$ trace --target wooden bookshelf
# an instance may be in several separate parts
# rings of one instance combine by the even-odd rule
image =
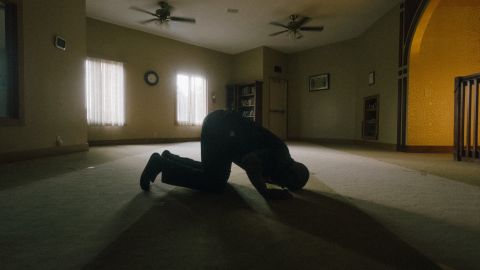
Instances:
[[[258,123],[262,124],[262,82],[256,81],[252,83],[227,85],[227,108],[228,110],[237,112],[244,117],[252,120]]]

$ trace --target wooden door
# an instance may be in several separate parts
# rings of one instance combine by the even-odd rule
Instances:
[[[287,81],[283,79],[270,78],[269,83],[269,129],[275,134],[284,140],[287,138]]]

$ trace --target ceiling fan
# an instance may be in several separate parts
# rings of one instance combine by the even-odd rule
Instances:
[[[173,21],[190,23],[194,23],[197,21],[193,18],[183,17],[171,16],[171,12],[174,8],[166,2],[164,1],[160,1],[159,4],[160,8],[155,11],[154,13],[134,6],[130,7],[133,11],[134,10],[154,16],[156,18],[154,18],[140,22],[142,24],[146,24],[152,22],[156,22],[163,23],[171,21]]]
[[[270,34],[270,36],[275,36],[283,33],[287,33],[288,31],[289,36],[293,39],[299,39],[303,37],[303,36],[300,31],[314,31],[319,32],[323,30],[325,28],[322,26],[302,26],[311,20],[311,18],[306,16],[301,16],[297,15],[293,14],[295,15],[290,15],[290,22],[286,25],[281,23],[275,22],[273,22],[269,23],[276,26],[280,26],[286,29],[284,30]]]

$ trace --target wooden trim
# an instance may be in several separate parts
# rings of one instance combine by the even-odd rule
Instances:
[[[409,45],[405,47],[406,51],[404,56],[405,56],[407,61],[404,62],[404,64],[408,64],[408,59],[412,40],[419,22],[423,15],[430,0],[409,0],[407,4],[409,10],[407,16],[411,16],[404,22],[407,23],[405,30],[405,45]]]
[[[23,87],[23,83],[22,79],[23,75],[23,55],[22,10],[21,6],[18,5],[16,1],[0,0],[2,4],[1,8],[5,10],[5,32],[6,42],[5,47],[7,54],[7,75],[7,97],[7,111],[8,116],[0,118],[0,126],[24,126]]]
[[[408,90],[408,74],[410,49],[414,34],[420,20],[428,4],[429,0],[405,0],[400,8],[400,31],[399,35],[400,43],[399,41],[400,46],[399,50],[402,54],[399,58],[399,68],[407,67],[401,76],[400,74],[398,79],[402,81],[398,85],[399,100],[398,105],[399,105],[397,121],[397,148],[399,151],[403,151],[407,148],[406,143],[407,130]]]
[[[255,95],[256,100],[255,101],[255,122],[263,126],[263,92],[264,94],[263,87],[263,82],[259,81],[255,81],[256,92]]]
[[[402,78],[402,97],[401,101],[402,106],[401,121],[402,128],[401,129],[401,146],[404,147],[406,146],[407,136],[407,120],[408,114],[407,116],[408,104],[408,75]]]
[[[416,153],[451,153],[455,150],[454,146],[405,146],[404,149],[405,152]]]
[[[349,145],[351,144],[355,144],[355,140],[346,139],[342,139],[322,138],[305,138],[295,137],[291,137],[286,141],[293,142],[305,142],[317,144],[345,144]]]
[[[404,27],[405,25],[404,21],[405,17],[404,3],[402,3],[400,9],[400,14],[399,21],[400,19],[399,28],[399,48],[398,63],[399,67],[402,67],[403,65],[403,59],[404,45],[405,35],[405,31]],[[401,75],[400,73],[399,77]]]
[[[466,155],[467,157],[471,157],[471,141],[472,113],[472,81],[468,80],[467,83],[468,96],[467,101],[468,99],[468,103],[466,106],[467,112],[467,116],[466,139]]]
[[[21,151],[9,152],[0,154],[0,164],[33,159],[44,157],[55,156],[78,152],[89,151],[89,146],[86,142],[85,144],[71,145],[58,147],[54,147],[38,149]]]
[[[24,121],[23,117],[18,119],[10,118],[0,118],[0,127],[21,126],[23,126],[25,125],[25,121]]]
[[[170,143],[191,142],[200,141],[200,137],[195,137],[193,138],[152,138],[130,139],[108,140],[92,140],[88,142],[90,146],[107,146],[120,145],[143,144],[157,144]]]
[[[396,149],[396,144],[392,143],[384,143],[366,140],[335,139],[325,138],[289,138],[288,142],[289,141],[294,142],[305,142],[322,145],[337,145],[341,144],[346,145],[357,145],[366,146],[374,148],[390,150],[395,151]]]
[[[473,135],[474,133],[473,146],[473,157],[475,158],[479,158],[478,153],[478,137],[479,109],[479,94],[480,86],[479,88],[480,79],[477,79],[475,82],[476,87],[475,92],[474,111],[474,119],[473,123],[474,127]]]
[[[379,149],[391,150],[396,151],[396,144],[392,143],[381,143],[372,141],[358,140],[340,139],[318,138],[292,138],[288,140],[290,141],[305,142],[323,145],[341,144],[346,145],[357,145],[366,146]],[[454,150],[454,146],[405,146],[402,150],[406,152],[415,153],[452,153]]]
[[[356,140],[355,143],[356,145],[360,145],[372,147],[382,149],[396,151],[397,147],[396,148],[396,144],[392,143],[384,143],[372,141],[360,140]]]
[[[270,118],[270,109],[271,109],[270,105],[271,95],[272,93],[271,88],[271,84],[272,80],[277,80],[282,81],[285,83],[286,89],[286,98],[285,103],[286,101],[285,108],[285,125],[286,129],[285,140],[288,140],[289,136],[288,135],[288,103],[289,105],[288,98],[288,88],[289,84],[288,79],[278,77],[270,76],[269,75],[268,86],[268,97],[266,97],[268,101],[267,107],[265,111],[266,116],[267,114],[267,119],[264,119],[263,127],[268,127],[269,130],[271,128],[270,123],[271,125]]]
[[[285,80],[287,89],[286,90],[286,138],[284,139],[288,139],[289,137],[288,133],[289,129],[289,80],[287,79],[283,79]]]
[[[460,117],[460,103],[459,105],[462,88],[461,90],[461,80],[458,78],[455,79],[454,92],[454,144],[455,150],[454,155],[454,159],[458,161],[462,161],[462,148],[464,147],[460,147],[459,143],[459,139],[462,134],[460,130],[459,115]]]
[[[402,88],[402,78],[399,78],[397,82],[398,89],[397,90],[397,151],[401,151],[402,145],[401,141],[402,139],[402,127],[403,129],[402,120],[402,99],[403,95]]]
[[[463,81],[470,80],[475,80],[479,78],[480,77],[480,73],[475,73],[477,74],[473,74],[468,76],[463,76],[457,77],[458,79]]]

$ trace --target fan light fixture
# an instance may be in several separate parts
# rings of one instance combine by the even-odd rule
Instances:
[[[194,18],[171,16],[171,12],[174,8],[166,2],[162,0],[159,4],[160,8],[156,9],[155,12],[151,12],[135,6],[130,7],[130,9],[144,13],[153,16],[153,18],[140,22],[141,24],[145,24],[153,22],[156,22],[161,24],[167,22],[173,21],[178,22],[191,23],[195,23],[196,21]]]
[[[290,31],[288,34],[288,38],[294,40],[299,39],[303,37],[298,31]]]
[[[293,14],[289,17],[291,21],[287,24],[283,24],[278,22],[271,22],[270,24],[284,28],[284,30],[270,34],[270,36],[276,36],[283,33],[287,33],[290,39],[299,39],[303,37],[301,31],[314,31],[318,32],[323,31],[324,26],[303,26],[311,20],[311,18],[306,16],[302,16]]]

